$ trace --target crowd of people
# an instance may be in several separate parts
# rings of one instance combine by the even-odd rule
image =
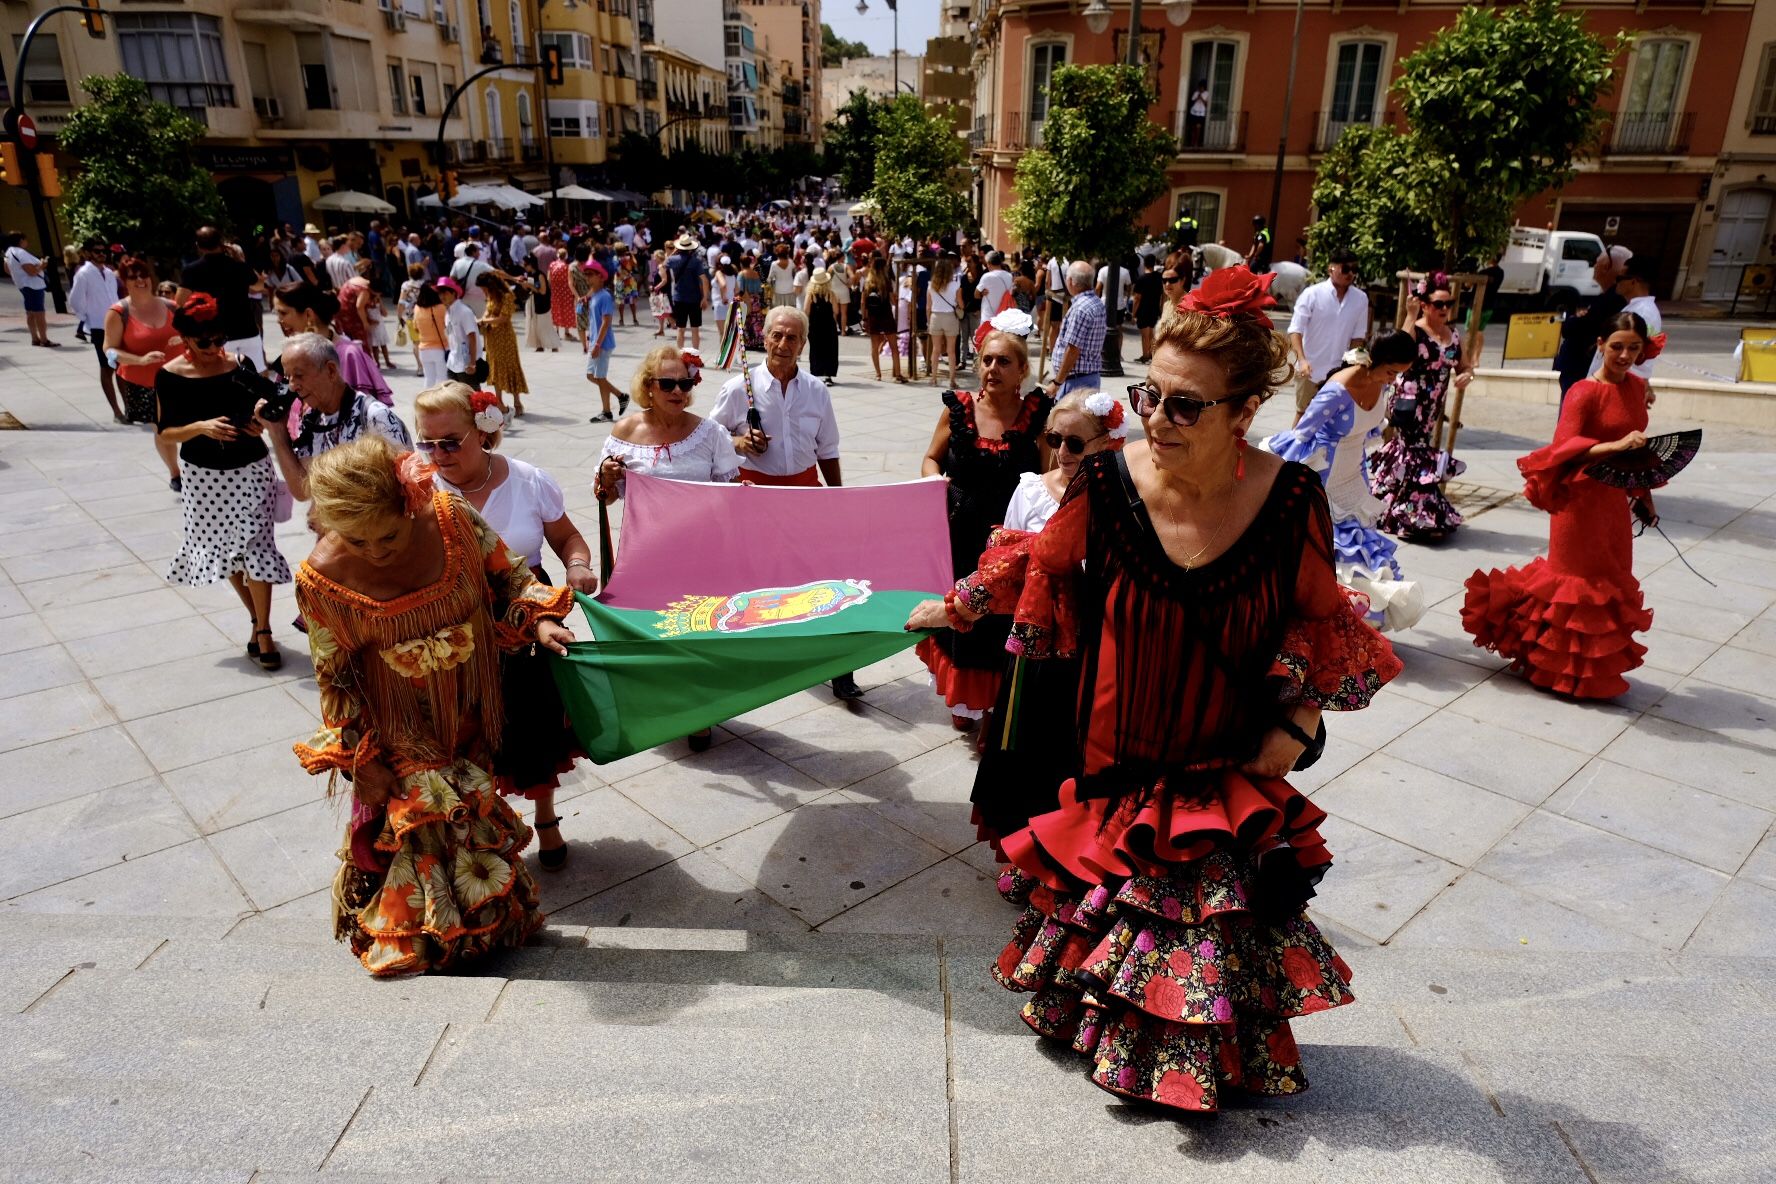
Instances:
[[[470,225],[327,236],[312,224],[236,245],[206,226],[169,291],[150,261],[89,242],[70,297],[117,421],[149,424],[182,512],[182,540],[166,579],[191,586],[229,580],[249,614],[247,660],[277,670],[272,589],[292,581],[320,692],[322,726],[296,750],[304,768],[342,780],[350,815],[333,892],[335,932],[377,976],[443,970],[528,938],[542,923],[540,887],[521,856],[534,834],[506,799],[530,799],[543,871],[570,859],[553,795],[580,753],[548,663],[572,641],[573,594],[599,591],[592,550],[554,476],[500,450],[529,393],[522,353],[579,345],[607,423],[592,492],[602,504],[622,498],[627,476],[810,487],[843,483],[834,395],[840,336],[866,335],[876,375],[918,363],[946,388],[920,475],[945,477],[953,587],[908,619],[938,695],[979,751],[973,823],[1002,860],[1001,891],[1022,910],[993,976],[1030,997],[1025,1023],[1087,1057],[1091,1079],[1113,1093],[1186,1110],[1215,1110],[1227,1091],[1288,1095],[1306,1086],[1289,1021],[1351,1000],[1349,970],[1304,911],[1332,859],[1317,828],[1325,815],[1285,780],[1324,749],[1327,712],[1363,709],[1402,666],[1379,629],[1409,629],[1424,606],[1401,570],[1395,538],[1446,540],[1462,523],[1443,486],[1459,469],[1440,442],[1447,401],[1474,373],[1448,277],[1425,275],[1395,328],[1376,333],[1352,257],[1336,252],[1280,333],[1271,318],[1273,276],[1236,264],[1197,278],[1189,242],[1119,273],[954,239],[923,244],[838,225],[820,209],[700,211],[655,247],[649,221],[484,232]],[[1623,307],[1590,309],[1595,360],[1569,391],[1553,443],[1522,461],[1533,503],[1554,515],[1549,557],[1469,579],[1463,624],[1544,688],[1579,698],[1620,695],[1650,620],[1631,571],[1630,503],[1651,520],[1651,502],[1590,480],[1583,465],[1644,446],[1651,393],[1641,372],[1660,344],[1643,268],[1612,256]],[[1149,369],[1122,399],[1102,387],[1107,290],[1124,298]],[[423,384],[409,430],[385,380],[406,346]],[[1291,387],[1296,420],[1253,448],[1247,434],[1263,402]],[[292,572],[274,534],[304,502],[313,550]],[[624,388],[611,375],[620,327],[654,343]],[[277,319],[282,349],[268,359],[259,323]],[[704,412],[692,410],[709,375],[721,383]],[[830,684],[842,700],[865,693],[845,674]]]

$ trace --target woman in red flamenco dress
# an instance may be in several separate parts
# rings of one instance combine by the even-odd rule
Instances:
[[[1286,372],[1286,354],[1263,313],[1270,279],[1233,267],[1219,271],[1160,325],[1147,385],[1131,389],[1131,407],[1146,419],[1146,440],[1087,457],[1062,506],[1027,546],[1025,564],[998,563],[913,613],[908,628],[966,627],[989,612],[1015,612],[1010,648],[1035,661],[1078,655],[1077,774],[1060,787],[1059,803],[999,842],[1016,873],[1002,879],[1027,905],[992,973],[1006,988],[1032,994],[1021,1015],[1033,1030],[1088,1057],[1092,1081],[1118,1095],[1193,1112],[1217,1110],[1223,1089],[1287,1096],[1307,1086],[1289,1020],[1352,1001],[1349,970],[1306,915],[1305,904],[1331,859],[1317,828],[1325,814],[1281,779],[1320,738],[1320,711],[1362,708],[1401,665],[1335,579],[1329,506],[1314,472],[1244,445],[1244,434],[1263,399]]]
[[[1519,460],[1529,503],[1551,513],[1549,553],[1520,568],[1475,572],[1467,581],[1461,622],[1477,644],[1510,660],[1534,685],[1578,699],[1608,699],[1622,694],[1630,687],[1623,674],[1640,665],[1646,648],[1632,636],[1649,628],[1652,619],[1632,570],[1631,500],[1640,500],[1649,516],[1652,502],[1644,491],[1632,495],[1586,476],[1584,468],[1597,459],[1645,447],[1649,397],[1647,384],[1630,370],[1649,346],[1647,326],[1637,314],[1623,312],[1613,318],[1599,344],[1603,360],[1598,373],[1574,385],[1566,395],[1553,443]]]

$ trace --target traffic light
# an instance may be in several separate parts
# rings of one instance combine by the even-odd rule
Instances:
[[[79,0],[84,11],[82,19],[87,32],[96,39],[101,39],[105,38],[104,15],[100,8],[99,0]]]
[[[13,186],[22,186],[25,182],[20,167],[20,159],[16,144],[10,139],[0,140],[0,181]]]
[[[38,170],[41,193],[46,198],[62,197],[62,189],[53,154],[45,152],[36,154],[36,166]]]
[[[554,86],[562,85],[564,81],[563,61],[561,48],[557,45],[548,45],[543,47],[543,61],[545,81],[547,85]]]

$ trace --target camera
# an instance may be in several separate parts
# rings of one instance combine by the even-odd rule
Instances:
[[[294,391],[284,384],[271,384],[271,390],[262,396],[265,404],[261,416],[266,421],[275,423],[287,419],[297,397]]]

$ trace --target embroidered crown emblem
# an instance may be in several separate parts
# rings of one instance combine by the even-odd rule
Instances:
[[[772,626],[797,623],[827,616],[867,601],[871,593],[868,580],[822,580],[789,587],[753,590],[725,596],[689,596],[671,603],[667,608],[659,611],[655,627],[665,638],[698,632],[741,633]]]

